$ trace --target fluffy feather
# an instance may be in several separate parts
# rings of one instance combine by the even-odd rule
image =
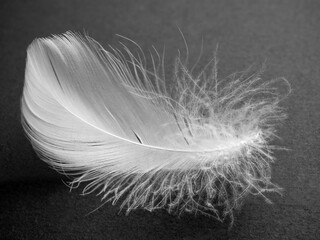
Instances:
[[[176,60],[171,85],[167,86],[162,72],[164,67],[163,58],[155,51],[158,61],[152,56],[153,70],[149,72],[140,57],[136,57],[124,46],[124,52],[114,49],[107,51],[91,38],[69,32],[65,34],[35,40],[28,49],[22,104],[22,124],[27,135],[41,158],[56,169],[73,176],[72,186],[87,182],[84,193],[88,193],[98,190],[103,200],[115,203],[121,198],[121,208],[125,207],[129,211],[140,207],[151,211],[160,208],[166,208],[170,213],[199,212],[212,215],[219,219],[232,211],[248,193],[263,195],[264,191],[278,191],[280,188],[270,182],[270,164],[274,159],[272,153],[276,147],[269,144],[275,135],[275,123],[284,119],[285,115],[279,105],[281,97],[277,84],[288,82],[283,79],[264,81],[260,78],[260,72],[252,74],[248,71],[232,75],[225,79],[218,80],[217,75],[216,59],[212,61],[212,74],[207,75],[207,67],[197,75],[187,69],[178,56]]]

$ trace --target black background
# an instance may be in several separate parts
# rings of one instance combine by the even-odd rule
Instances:
[[[172,1],[139,0],[135,1],[19,1],[1,1],[0,20],[0,122],[0,239],[7,239],[275,239],[319,239],[320,233],[320,95],[320,1],[300,1],[296,0],[278,1],[188,1],[184,0]],[[204,58],[200,62],[200,66],[206,63],[219,42],[219,72],[221,78],[236,71],[242,70],[254,63],[260,63],[267,59],[267,69],[264,78],[286,77],[290,82],[294,92],[283,103],[289,116],[288,120],[278,128],[278,134],[283,139],[276,142],[290,150],[276,153],[277,160],[273,166],[273,181],[283,187],[285,191],[282,197],[275,194],[267,195],[274,201],[273,205],[266,204],[262,198],[250,197],[236,217],[234,225],[228,232],[228,226],[203,216],[185,215],[179,218],[170,215],[163,211],[148,212],[141,210],[136,211],[127,216],[122,212],[118,213],[118,207],[107,204],[90,215],[86,215],[100,205],[99,199],[93,195],[81,196],[81,188],[71,191],[62,183],[62,177],[39,160],[24,135],[20,123],[20,112],[19,105],[23,86],[26,49],[33,39],[72,30],[86,32],[104,46],[116,44],[119,39],[115,34],[121,34],[134,40],[146,51],[153,45],[161,50],[165,44],[168,66],[172,63],[178,48],[183,50],[184,45],[177,26],[181,28],[188,42],[191,59],[196,59],[203,38],[204,46]]]

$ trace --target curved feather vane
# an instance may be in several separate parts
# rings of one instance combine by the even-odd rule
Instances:
[[[273,160],[272,151],[276,147],[268,145],[275,135],[274,123],[285,118],[279,106],[280,94],[276,85],[282,82],[287,84],[286,80],[281,79],[265,82],[260,78],[260,72],[253,74],[248,71],[218,81],[215,60],[211,76],[207,76],[205,69],[196,76],[186,68],[179,57],[176,60],[175,69],[170,87],[166,86],[166,80],[159,73],[163,60],[156,51],[160,64],[156,64],[152,55],[153,71],[147,70],[140,58],[135,56],[124,46],[125,54],[115,48],[109,53],[92,39],[69,32],[66,34],[35,40],[28,49],[24,88],[22,100],[22,124],[33,145],[43,160],[58,170],[75,176],[72,184],[88,182],[83,192],[88,193],[99,189],[104,199],[115,202],[123,198],[121,207],[127,206],[127,211],[140,207],[150,210],[165,208],[170,212],[180,213],[185,211],[209,213],[219,218],[219,205],[223,208],[223,214],[231,213],[246,193],[262,194],[266,190],[276,190],[280,189],[270,182],[270,164]]]

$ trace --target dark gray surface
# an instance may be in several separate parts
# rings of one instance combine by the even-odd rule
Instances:
[[[156,1],[11,1],[1,1],[0,20],[0,62],[0,119],[1,123],[0,138],[0,220],[0,236],[9,239],[274,239],[319,239],[320,231],[320,97],[320,2],[291,0],[285,1]],[[121,34],[134,39],[146,50],[153,45],[160,49],[166,44],[168,64],[172,62],[177,48],[183,49],[183,44],[177,26],[183,31],[188,41],[192,57],[196,58],[203,37],[205,53],[202,64],[211,57],[217,43],[219,42],[220,76],[225,76],[235,71],[242,70],[252,64],[262,62],[267,58],[267,70],[264,78],[286,77],[292,85],[293,93],[283,104],[287,109],[289,118],[279,129],[278,133],[282,140],[276,142],[292,150],[276,153],[277,161],[273,166],[273,180],[285,189],[283,197],[272,194],[268,196],[274,201],[274,205],[268,205],[261,199],[250,198],[236,218],[233,228],[228,232],[226,224],[220,224],[206,217],[183,216],[180,220],[162,211],[151,213],[143,211],[134,212],[127,217],[122,213],[118,214],[118,208],[108,204],[88,216],[85,215],[98,206],[100,202],[94,195],[83,197],[79,195],[81,189],[70,192],[60,179],[62,178],[38,159],[24,135],[19,122],[20,116],[19,103],[23,85],[26,48],[34,38],[47,36],[54,33],[62,33],[68,30],[86,31],[104,46],[117,43],[116,33]]]

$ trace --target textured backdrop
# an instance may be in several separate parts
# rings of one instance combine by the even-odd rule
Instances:
[[[0,7],[0,157],[0,239],[267,239],[319,239],[320,233],[320,51],[320,1],[300,1],[296,0],[280,1],[192,1],[180,0],[176,1],[152,0],[126,1],[109,0],[93,1],[29,1],[1,0]],[[278,134],[283,139],[276,142],[290,150],[276,153],[277,161],[273,166],[273,181],[283,187],[285,191],[283,197],[273,194],[267,195],[274,201],[273,205],[266,204],[263,199],[251,197],[237,215],[232,229],[228,231],[227,224],[222,224],[205,217],[187,215],[177,218],[162,211],[150,213],[142,210],[134,212],[127,216],[122,212],[118,213],[118,207],[107,204],[90,214],[101,203],[94,195],[80,196],[81,188],[71,191],[63,184],[62,177],[39,160],[23,133],[20,123],[20,111],[19,107],[22,90],[27,46],[36,38],[64,32],[68,30],[85,31],[104,46],[116,44],[119,39],[115,34],[121,34],[134,40],[147,50],[154,46],[160,49],[166,47],[167,65],[171,64],[178,48],[183,51],[184,45],[177,27],[181,29],[187,39],[192,58],[196,59],[203,38],[204,54],[200,66],[206,63],[219,42],[219,73],[221,78],[235,71],[242,70],[254,63],[260,63],[267,60],[267,68],[264,78],[286,77],[292,85],[293,93],[283,104],[290,118],[279,128]]]

